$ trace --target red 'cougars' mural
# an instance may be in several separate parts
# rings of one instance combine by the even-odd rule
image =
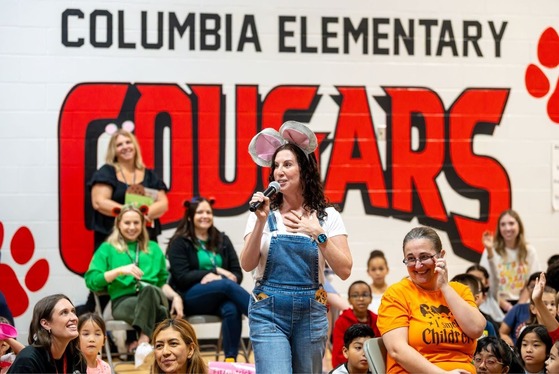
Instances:
[[[190,95],[175,84],[94,83],[76,85],[67,96],[61,111],[59,127],[60,149],[60,247],[62,259],[70,270],[82,275],[87,268],[93,252],[93,233],[90,229],[91,208],[86,184],[97,167],[97,141],[108,123],[120,124],[133,120],[146,165],[163,177],[163,135],[166,128],[170,134],[169,210],[162,218],[163,228],[172,228],[182,216],[182,201],[196,195],[216,196],[216,215],[231,216],[246,212],[251,194],[267,184],[259,169],[251,160],[247,150],[251,138],[263,127],[279,127],[287,118],[309,122],[322,98],[318,93],[319,86],[277,86],[262,99],[257,85],[240,85],[236,87],[235,123],[225,123],[224,95],[220,85],[189,85]],[[359,189],[367,214],[389,216],[408,221],[417,216],[419,222],[447,231],[456,255],[473,261],[479,257],[479,238],[485,229],[495,227],[498,214],[511,205],[511,189],[506,169],[496,160],[487,156],[475,154],[473,150],[476,135],[491,135],[501,120],[509,93],[507,89],[466,89],[448,109],[434,90],[418,87],[383,87],[385,95],[375,98],[385,112],[387,120],[387,165],[383,169],[366,88],[357,86],[338,86],[338,95],[331,97],[339,106],[338,120],[332,134],[321,134],[319,152],[331,147],[330,159],[320,167],[326,168],[325,187],[329,199],[343,208],[348,189]],[[459,207],[445,206],[436,179],[442,173],[456,193],[479,201],[479,214],[475,217],[463,216]],[[235,126],[235,177],[232,182],[224,179],[226,126]],[[412,146],[412,128],[419,134],[419,146]]]

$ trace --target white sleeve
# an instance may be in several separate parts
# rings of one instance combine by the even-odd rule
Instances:
[[[248,218],[243,237],[244,239],[248,234],[252,233],[253,230],[255,226],[257,218],[255,213],[250,213]]]
[[[343,235],[347,236],[347,232],[344,224],[340,214],[337,210],[332,207],[326,208],[328,215],[324,222],[324,228],[326,232],[328,237],[332,237],[336,236]]]
[[[480,259],[480,265],[486,268],[489,274],[489,283],[490,293],[493,298],[498,299],[499,287],[499,280],[497,266],[497,260],[498,256],[494,249],[494,256],[490,261],[487,256],[487,251],[485,248]]]
[[[527,249],[527,256],[526,260],[527,260],[530,271],[529,270],[529,275],[530,275],[536,272],[539,272],[541,268],[540,265],[538,257],[535,248],[528,244]]]

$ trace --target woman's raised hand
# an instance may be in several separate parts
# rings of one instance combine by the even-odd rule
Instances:
[[[445,250],[441,250],[441,251],[438,257],[435,261],[435,267],[434,271],[439,274],[438,275],[437,282],[437,287],[440,288],[444,285],[448,283],[448,271],[446,262],[446,258],[444,260]]]
[[[266,197],[263,193],[259,191],[254,193],[249,203],[250,204],[256,203],[258,202],[262,202],[262,203],[258,209],[254,212],[259,219],[266,219],[268,216],[270,209],[270,201],[269,197]]]
[[[482,242],[484,246],[488,251],[488,255],[490,250],[492,254],[494,243],[494,237],[492,232],[488,230],[486,230],[482,235]]]

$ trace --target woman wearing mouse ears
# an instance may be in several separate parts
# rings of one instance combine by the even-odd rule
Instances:
[[[317,144],[316,135],[302,123],[287,120],[278,131],[268,128],[263,130],[252,139],[248,150],[257,165],[271,167],[269,181],[279,183],[281,190],[270,198],[259,192],[253,194],[250,204],[254,207],[262,202],[255,212],[250,214],[245,231],[245,243],[240,257],[241,265],[245,271],[252,271],[256,283],[249,308],[250,337],[254,348],[256,373],[322,373],[322,360],[325,350],[328,327],[326,299],[327,294],[323,286],[325,261],[341,279],[347,279],[351,273],[352,261],[347,239],[347,233],[339,212],[327,203],[314,154]]]
[[[463,284],[448,281],[447,265],[439,236],[431,227],[415,227],[403,239],[403,262],[410,276],[389,287],[383,296],[379,310],[377,325],[381,333],[388,353],[387,362],[387,373],[410,372],[431,373],[444,371],[458,373],[477,373],[472,361],[478,339],[482,334],[487,321],[478,309],[470,289]]]

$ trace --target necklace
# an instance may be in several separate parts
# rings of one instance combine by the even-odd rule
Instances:
[[[121,167],[119,163],[118,167],[125,184],[126,184],[127,188],[129,185],[126,178],[122,168]],[[133,177],[132,185],[134,185],[136,180],[136,168],[134,168]]]

